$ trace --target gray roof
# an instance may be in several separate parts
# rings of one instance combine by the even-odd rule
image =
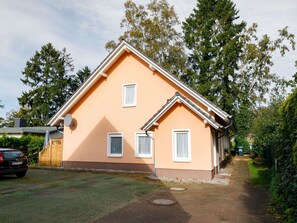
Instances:
[[[57,128],[55,127],[51,127],[45,126],[47,127],[8,127],[0,128],[0,134],[21,134],[25,133],[30,134],[30,133],[37,134],[44,134],[47,132],[45,131],[53,132],[57,131]]]

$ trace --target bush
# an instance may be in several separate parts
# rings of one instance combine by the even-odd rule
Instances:
[[[41,150],[42,150],[43,146],[44,138],[42,137],[38,137],[34,136],[36,137],[32,137],[28,145],[28,155],[32,163],[37,163],[38,161],[38,155]]]
[[[4,135],[3,137],[0,137],[0,147],[9,148],[15,148],[20,150],[26,155],[27,155],[30,160],[31,163],[37,163],[38,161],[38,152],[42,150],[43,146],[44,137],[38,136],[33,136],[29,135],[27,136],[23,136],[19,138],[13,137],[8,137]]]

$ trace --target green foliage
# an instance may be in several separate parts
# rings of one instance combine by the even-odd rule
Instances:
[[[253,145],[257,153],[262,156],[264,153],[263,148],[267,148],[272,151],[272,152],[275,157],[278,146],[279,147],[281,139],[280,126],[282,121],[281,116],[279,112],[279,108],[283,100],[282,98],[278,98],[271,102],[267,107],[263,107],[256,110],[255,111],[254,117],[252,125],[252,129],[254,136],[254,141]]]
[[[32,136],[28,144],[28,152],[30,160],[33,163],[37,163],[38,161],[38,157],[39,153],[42,149],[43,147],[44,139],[45,138],[41,137],[34,136],[33,138]]]
[[[25,117],[29,126],[44,126],[50,117],[56,113],[59,108],[63,105],[65,101],[71,94],[71,90],[68,84],[71,78],[71,77],[68,73],[74,69],[70,55],[66,53],[66,49],[65,48],[61,51],[56,50],[50,42],[46,45],[42,46],[40,52],[36,51],[34,55],[26,64],[26,66],[23,72],[24,78],[20,80],[30,89],[27,91],[22,93],[22,96],[18,98],[20,104],[25,112]]]
[[[240,40],[243,46],[240,58],[239,70],[237,78],[238,96],[240,102],[246,101],[254,105],[259,102],[265,102],[267,94],[271,97],[278,97],[284,94],[286,87],[292,85],[293,81],[287,81],[276,74],[271,72],[271,67],[274,65],[273,60],[273,56],[278,55],[282,57],[291,49],[295,51],[295,46],[294,35],[288,32],[288,27],[278,30],[279,35],[276,39],[272,39],[266,34],[261,37],[261,38],[257,36],[257,24],[254,23],[252,26],[244,29],[244,35],[242,35]]]
[[[239,136],[244,137],[246,137],[249,133],[252,127],[251,128],[251,124],[253,119],[253,111],[249,105],[241,104],[238,111],[236,112],[235,121],[236,125],[238,130],[236,134]]]
[[[241,136],[237,136],[235,139],[236,147],[242,146],[243,148],[243,152],[245,153],[249,153],[251,152],[249,144],[246,139],[246,138]]]
[[[294,92],[288,96],[288,97],[280,109],[282,114],[285,128],[284,135],[285,133],[286,141],[287,145],[291,147],[292,149],[293,161],[296,167],[297,165],[297,115],[297,87]]]
[[[250,107],[250,106],[243,104],[241,104],[235,116],[235,121],[237,129],[238,129],[236,133],[235,134],[235,138],[236,146],[243,146],[244,150],[245,153],[249,153],[251,152],[249,142],[247,141],[247,137],[251,130],[251,125],[253,117],[253,112]]]
[[[12,137],[8,137],[4,135],[3,137],[0,137],[0,147],[9,148],[13,148],[20,149],[23,153],[27,155],[30,160],[31,163],[37,163],[38,159],[38,154],[42,149],[43,147],[44,137],[27,135],[28,136],[21,136],[20,138]]]
[[[293,81],[287,81],[271,71],[273,64],[273,55],[280,55],[282,58],[290,49],[295,50],[295,44],[294,35],[288,32],[288,27],[278,30],[278,38],[272,39],[266,34],[261,37],[257,37],[257,24],[254,24],[250,27],[246,27],[245,22],[235,23],[239,17],[234,3],[230,0],[197,0],[197,5],[193,12],[186,20],[183,24],[183,29],[185,42],[190,51],[189,59],[190,69],[188,70],[187,81],[194,89],[226,111],[233,115],[236,114],[238,107],[243,104],[253,106],[266,101],[267,95],[280,96],[284,94],[287,86],[294,86]]]
[[[127,0],[124,5],[126,10],[125,15],[120,25],[125,29],[124,34],[120,36],[118,40],[120,41],[124,39],[131,43],[135,47],[147,56],[171,73],[179,76],[182,74],[185,68],[186,60],[184,49],[184,45],[180,33],[174,28],[180,24],[180,23],[172,5],[171,7],[166,0],[150,0],[147,5],[137,5],[131,0]],[[105,46],[107,50],[111,51],[116,47],[117,43],[114,41],[109,41]]]
[[[28,109],[24,108],[20,108],[19,110],[14,110],[14,109],[7,113],[6,114],[6,118],[3,122],[3,127],[13,127],[14,125],[14,119],[17,118],[22,118],[27,117],[28,113]]]
[[[258,148],[265,143],[267,148],[268,147],[272,149],[273,158],[277,160],[276,169],[272,179],[270,189],[272,197],[272,205],[274,210],[283,217],[286,222],[297,222],[297,176],[296,153],[297,114],[297,88],[293,93],[289,95],[283,103],[281,99],[273,101],[268,107],[259,109],[256,113],[253,125],[253,129],[255,137],[255,143]]]
[[[74,92],[74,91],[78,89],[85,81],[91,74],[91,71],[89,67],[87,66],[86,65],[83,69],[79,70],[76,74],[76,76],[71,79],[69,79],[69,86],[71,90],[71,96]]]
[[[197,5],[192,14],[183,23],[183,29],[185,42],[190,52],[189,58],[190,68],[188,72],[189,76],[189,84],[198,92],[221,107],[225,111],[233,114],[236,100],[234,99],[238,94],[236,83],[239,57],[242,49],[242,43],[240,39],[243,34],[243,30],[246,22],[234,23],[238,17],[238,12],[235,7],[235,4],[230,0],[198,0]]]

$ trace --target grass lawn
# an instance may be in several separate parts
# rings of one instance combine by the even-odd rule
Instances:
[[[261,186],[267,189],[268,189],[271,181],[271,170],[265,165],[257,165],[253,163],[253,160],[249,160],[249,169],[252,183],[257,186]]]
[[[62,171],[30,169],[25,177],[20,179],[14,176],[0,177],[0,222],[14,223],[17,222],[28,222],[32,223],[37,222],[91,222],[109,213],[127,205],[141,198],[147,194],[163,186],[160,183],[148,181],[142,175],[109,174],[82,172]]]

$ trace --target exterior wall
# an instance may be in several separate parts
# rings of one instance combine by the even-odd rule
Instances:
[[[170,98],[178,91],[205,109],[206,108],[185,92],[177,87],[156,71],[150,70],[147,64],[133,54],[125,53],[118,60],[107,72],[108,77],[100,79],[83,97],[70,112],[75,122],[74,126],[64,128],[63,161],[71,162],[92,163],[96,162],[109,163],[143,164],[149,167],[153,164],[153,157],[147,158],[136,158],[134,149],[135,145],[135,133],[140,131],[141,126],[149,120],[166,102]],[[159,167],[190,169],[200,168],[204,170],[210,170],[210,152],[201,152],[201,148],[210,148],[209,131],[209,127],[202,127],[200,121],[195,114],[190,114],[187,110],[187,123],[196,123],[191,128],[195,129],[192,133],[192,139],[197,138],[192,146],[193,150],[197,148],[198,152],[192,155],[194,161],[190,164],[173,163],[165,158],[165,166],[158,162]],[[123,132],[123,157],[112,158],[107,156],[107,136],[108,132]],[[137,84],[137,106],[124,108],[122,105],[122,89],[124,84],[130,84],[133,83]],[[175,128],[183,128],[185,122],[184,118],[175,121]],[[159,141],[170,144],[172,140],[170,135],[166,138],[162,138],[162,134],[159,134]],[[172,159],[171,152],[171,146],[165,149],[168,150],[169,154],[161,153],[157,154]],[[166,120],[163,126],[167,128],[171,127]],[[200,140],[205,138],[207,142],[202,145]],[[186,110],[184,109],[178,112],[179,117]],[[162,143],[157,149],[163,150]],[[204,155],[209,158],[201,157]],[[195,128],[196,124],[199,128]],[[193,163],[197,161],[197,165]]]
[[[155,165],[157,170],[160,169],[168,169],[193,170],[203,170],[211,172],[213,168],[212,163],[212,144],[211,127],[204,124],[202,119],[182,104],[177,104],[171,108],[159,121],[159,126],[155,130],[155,150],[156,160]],[[173,160],[173,146],[172,133],[174,129],[190,129],[191,149],[191,162],[181,162]]]

